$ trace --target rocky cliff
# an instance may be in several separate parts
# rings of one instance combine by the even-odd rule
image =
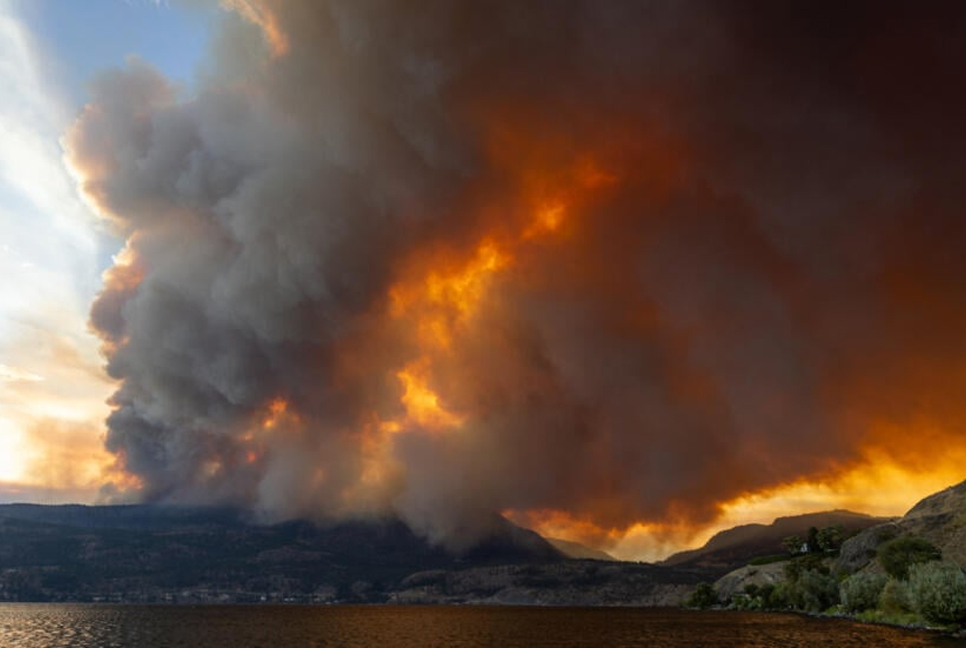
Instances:
[[[912,507],[905,515],[897,520],[872,527],[844,542],[836,567],[844,571],[853,572],[860,569],[877,570],[878,566],[875,557],[877,547],[885,541],[901,536],[916,536],[924,538],[940,549],[945,560],[956,562],[966,568],[966,481],[924,498]]]

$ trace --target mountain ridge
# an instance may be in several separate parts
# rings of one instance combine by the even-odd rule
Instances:
[[[848,540],[843,544],[837,564],[840,569],[851,572],[863,569],[877,569],[876,548],[883,543],[898,536],[917,536],[925,539],[940,549],[943,559],[955,562],[966,569],[966,480],[920,499],[901,517],[867,529]]]
[[[558,538],[546,537],[545,535],[544,539],[569,558],[608,561],[617,561],[618,559],[606,552],[583,544],[575,541]]]
[[[872,516],[843,509],[777,517],[771,524],[754,523],[736,526],[717,533],[702,547],[674,554],[658,564],[675,567],[706,570],[710,573],[721,575],[745,564],[753,558],[784,552],[781,541],[786,537],[792,535],[806,536],[810,527],[819,528],[840,525],[848,532],[858,531],[887,522],[892,519]]]
[[[301,519],[271,524],[253,524],[249,515],[238,509],[147,505],[103,506],[0,505],[0,600],[92,600],[119,595],[123,600],[159,600],[178,591],[244,592],[249,595],[315,601],[342,600],[365,602],[380,600],[386,587],[412,573],[429,569],[457,569],[498,564],[542,564],[562,561],[565,557],[535,532],[518,527],[498,515],[491,522],[490,533],[462,552],[431,544],[397,519],[353,520],[321,525]]]

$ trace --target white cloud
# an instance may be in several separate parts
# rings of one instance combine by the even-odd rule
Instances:
[[[0,364],[0,381],[20,381],[35,382],[42,381],[43,377],[39,375],[2,364]]]
[[[102,421],[108,409],[104,402],[112,387],[102,370],[97,341],[87,328],[88,307],[100,284],[101,250],[108,241],[89,209],[82,203],[63,162],[59,138],[72,119],[73,108],[58,94],[51,77],[52,64],[11,5],[0,0],[0,424],[0,480],[31,480],[22,470],[22,457],[37,450],[27,446],[25,432],[41,418],[78,421]]]

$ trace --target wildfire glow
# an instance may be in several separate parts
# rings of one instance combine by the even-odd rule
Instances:
[[[451,274],[432,273],[426,280],[426,293],[430,302],[438,304],[451,305],[461,314],[469,313],[475,308],[483,291],[486,279],[494,272],[507,263],[509,259],[491,242],[485,241],[476,249],[476,255],[464,269]]]
[[[790,484],[743,496],[722,504],[722,518],[728,526],[779,516],[837,508],[847,509],[883,516],[901,515],[921,498],[962,480],[962,467],[966,461],[966,449],[955,449],[951,447],[926,466],[911,467],[901,464],[880,450],[869,451],[861,464],[824,479],[818,480],[803,479]]]
[[[524,238],[528,239],[555,232],[560,228],[563,220],[565,208],[563,204],[557,203],[552,203],[537,210],[533,224],[528,227],[524,233]]]
[[[270,401],[267,412],[262,420],[262,427],[265,429],[271,429],[277,426],[282,417],[288,412],[289,406],[288,402],[284,398],[278,397]]]
[[[576,541],[607,551],[617,558],[633,560],[660,560],[677,551],[703,546],[715,533],[740,525],[754,523],[769,523],[776,518],[837,509],[843,509],[885,517],[901,516],[919,500],[962,480],[962,467],[966,462],[966,449],[950,451],[936,457],[935,463],[910,468],[899,463],[885,451],[869,450],[862,462],[837,474],[811,480],[807,479],[742,496],[720,504],[720,515],[710,524],[641,521],[621,528],[604,528],[585,518],[559,510],[503,511],[507,517],[546,536]]]
[[[456,428],[464,422],[463,418],[445,409],[440,405],[438,396],[427,384],[418,365],[410,365],[405,369],[398,372],[397,376],[404,386],[404,392],[400,399],[406,408],[408,418],[421,426],[434,429]]]

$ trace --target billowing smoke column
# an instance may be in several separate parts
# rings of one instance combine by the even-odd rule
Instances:
[[[398,514],[435,539],[472,535],[479,510],[562,511],[599,529],[623,528],[636,521],[702,523],[728,498],[850,464],[870,445],[909,462],[928,453],[907,430],[928,425],[934,444],[961,442],[966,416],[966,247],[962,5],[892,9],[880,3],[502,2],[282,2],[232,1],[200,90],[190,98],[139,59],[96,79],[92,100],[65,141],[81,187],[128,241],[92,310],[91,323],[103,340],[110,374],[119,380],[106,445],[140,481],[144,499],[242,504],[276,517]]]

